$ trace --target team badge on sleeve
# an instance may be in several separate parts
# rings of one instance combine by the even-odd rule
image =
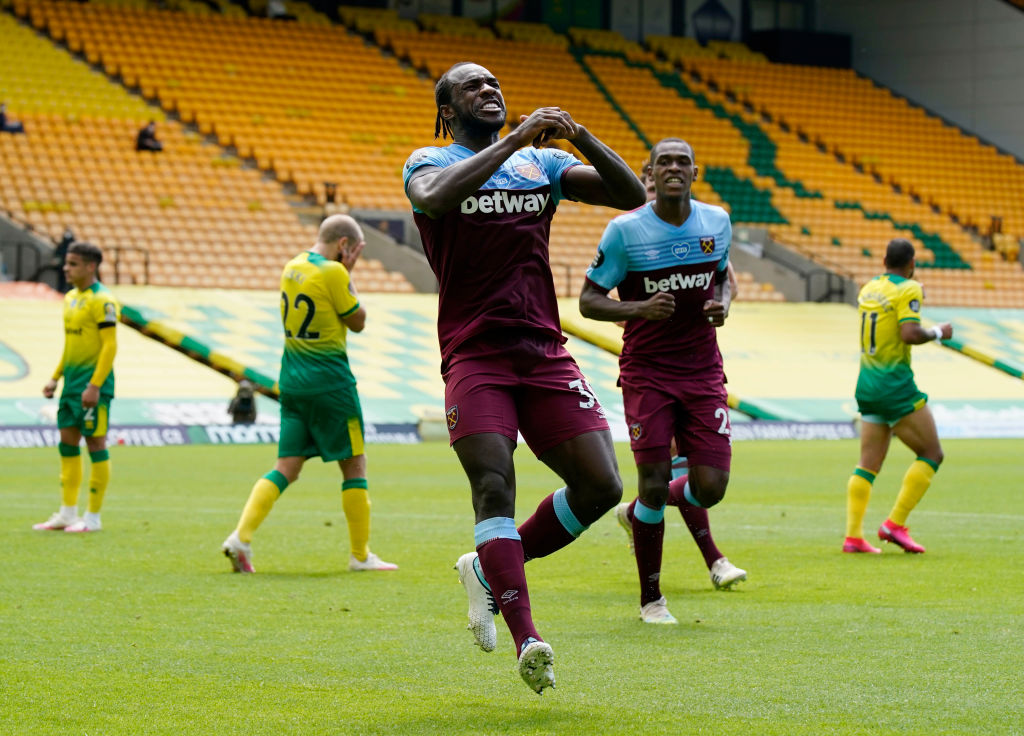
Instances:
[[[910,310],[916,313],[920,312],[920,301],[916,299],[911,299],[908,305]]]
[[[104,304],[105,321],[110,322],[116,322],[117,320],[116,306],[112,302],[108,302]]]
[[[714,252],[715,246],[715,240],[714,236],[702,236],[700,239],[700,244],[703,254],[710,254]]]
[[[459,419],[459,413],[458,406],[456,405],[446,410],[446,415],[447,425],[449,430],[453,430],[455,429]]]
[[[629,425],[629,430],[630,436],[634,441],[639,440],[642,436],[643,432],[642,423],[634,423]]]
[[[595,269],[600,267],[603,263],[605,259],[604,253],[600,250],[598,250],[597,254],[591,263],[589,268]]]

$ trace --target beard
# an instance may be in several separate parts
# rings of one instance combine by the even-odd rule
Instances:
[[[469,112],[457,111],[456,117],[458,124],[467,135],[474,137],[488,135],[499,132],[504,126],[506,118],[506,114],[504,110],[499,119],[487,121],[478,119]]]

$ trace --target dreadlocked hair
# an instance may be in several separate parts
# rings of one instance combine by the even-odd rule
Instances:
[[[444,119],[441,113],[441,106],[450,104],[452,99],[452,85],[449,75],[451,71],[461,66],[474,63],[472,62],[458,62],[450,67],[439,79],[435,86],[435,101],[437,108],[437,112],[435,124],[435,138],[441,136],[443,140],[451,136],[454,141],[454,134],[448,121]]]

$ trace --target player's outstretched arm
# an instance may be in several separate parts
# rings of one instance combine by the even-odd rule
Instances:
[[[577,124],[578,132],[571,140],[574,145],[590,162],[591,166],[576,166],[565,172],[563,185],[565,192],[572,198],[589,204],[608,206],[623,210],[630,210],[642,206],[646,200],[646,192],[644,186],[621,157],[584,127]]]
[[[953,332],[951,324],[947,322],[927,328],[922,327],[918,322],[905,322],[900,325],[900,336],[903,342],[913,345],[922,344],[931,341],[943,339],[951,339]]]
[[[586,281],[581,292],[579,303],[580,312],[584,317],[595,320],[616,322],[634,319],[662,320],[672,316],[675,310],[675,300],[672,295],[659,291],[649,299],[641,301],[621,301],[610,298],[607,291],[602,289],[591,282]]]

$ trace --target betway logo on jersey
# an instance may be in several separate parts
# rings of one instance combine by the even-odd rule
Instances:
[[[658,280],[653,280],[644,276],[644,288],[646,293],[667,292],[692,288],[705,289],[711,285],[713,277],[713,272],[682,275],[678,273],[673,273],[669,277]]]
[[[471,214],[479,212],[487,214],[494,213],[543,212],[551,195],[530,193],[521,194],[502,190],[496,190],[489,194],[472,196],[467,197],[461,204],[461,214]]]

